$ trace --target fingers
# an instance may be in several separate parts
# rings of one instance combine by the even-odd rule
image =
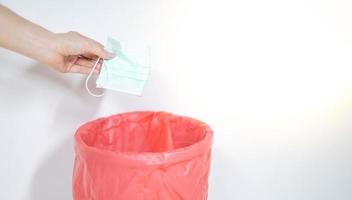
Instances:
[[[72,65],[68,72],[73,73],[88,74],[91,72],[92,68],[91,68],[84,66],[76,64]],[[100,71],[99,69],[95,69],[93,73],[93,74],[97,75],[101,72]]]
[[[82,55],[84,57],[89,59],[94,60],[96,61],[98,58],[98,56],[94,54],[88,53],[86,53]]]
[[[92,60],[81,57],[79,57],[74,64],[80,65],[86,67],[91,68],[95,65],[96,61],[97,60]],[[100,70],[102,66],[102,61],[100,60],[96,67],[96,69]]]
[[[67,63],[68,65],[64,71],[66,73],[74,73],[89,74],[94,66],[96,62],[97,61],[92,60],[82,57],[75,57],[77,58],[72,59],[74,58],[70,59],[74,61]],[[102,66],[102,60],[100,60],[94,70],[93,74],[99,74]]]
[[[85,54],[91,55],[92,54],[100,57],[104,59],[111,59],[115,57],[115,55],[114,54],[109,52],[105,50],[104,51],[104,46],[94,40],[91,39],[83,36],[87,42],[87,44],[84,50],[85,50]]]
[[[105,50],[104,51],[104,46],[98,42],[92,39],[82,35],[78,32],[70,31],[71,32],[60,34],[55,34],[55,40],[57,45],[57,49],[58,53],[64,56],[74,56],[83,55],[89,58],[97,60],[96,59],[97,57],[101,57],[103,59],[112,59],[115,55]]]
[[[63,61],[62,63],[55,63],[58,71],[65,73],[69,72],[76,73],[88,74],[89,73],[99,57],[102,58],[97,65],[94,71],[95,74],[99,74],[104,59],[112,59],[115,55],[103,49],[105,47],[98,42],[94,40],[84,36],[76,32],[70,32],[56,35],[58,42],[62,47],[57,49],[59,55],[62,55]]]

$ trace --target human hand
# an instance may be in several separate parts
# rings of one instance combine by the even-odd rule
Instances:
[[[53,34],[51,38],[53,45],[48,45],[53,48],[49,48],[48,54],[43,61],[55,70],[64,73],[77,73],[88,74],[99,57],[103,59],[110,59],[114,57],[112,53],[105,51],[103,45],[102,45],[94,40],[84,36],[76,32],[70,32],[66,33]],[[99,74],[102,63],[102,59],[98,64],[94,72],[95,74]]]
[[[38,25],[31,22],[19,16],[7,8],[0,5],[0,22],[1,26],[0,31],[0,46],[19,53],[39,61],[48,65],[55,70],[60,72],[67,73],[67,72],[88,74],[99,57],[103,59],[110,59],[114,57],[114,55],[105,51],[103,45],[76,32],[72,32],[55,34]],[[101,67],[101,61],[94,71],[97,75]]]

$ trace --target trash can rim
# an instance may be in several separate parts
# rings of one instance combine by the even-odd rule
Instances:
[[[201,126],[205,128],[205,134],[203,138],[197,142],[187,146],[166,151],[158,152],[119,152],[102,149],[92,146],[86,144],[81,137],[80,132],[85,129],[88,125],[97,121],[102,120],[124,114],[145,113],[164,113],[166,112],[143,111],[139,111],[133,112],[122,113],[96,119],[97,120],[90,121],[80,126],[75,135],[75,150],[80,151],[83,156],[85,153],[89,153],[98,154],[101,156],[113,156],[116,158],[118,157],[122,159],[135,160],[143,160],[147,163],[149,159],[142,159],[145,158],[155,158],[151,160],[153,160],[154,164],[160,164],[173,160],[175,163],[178,160],[182,161],[184,159],[197,156],[206,152],[208,148],[210,150],[212,142],[213,136],[213,132],[209,125],[202,121],[190,117],[179,115],[175,115],[171,113],[167,113],[173,116],[178,117],[189,120],[198,122]],[[155,159],[159,160],[159,162],[155,162]]]

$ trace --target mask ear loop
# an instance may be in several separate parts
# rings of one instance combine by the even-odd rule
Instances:
[[[96,94],[91,91],[88,86],[89,79],[90,79],[98,64],[101,58],[100,56],[95,63],[92,69],[88,75],[86,79],[85,85],[87,92],[92,96],[97,97],[101,97],[105,94],[104,93],[100,94]]]

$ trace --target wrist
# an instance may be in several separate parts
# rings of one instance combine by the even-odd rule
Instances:
[[[33,58],[41,62],[46,64],[50,64],[52,59],[56,56],[56,52],[55,47],[56,46],[55,41],[55,37],[54,33],[51,32],[44,29],[43,30],[39,30],[35,32],[30,33],[29,39],[31,44],[32,50],[29,54],[28,56]]]

